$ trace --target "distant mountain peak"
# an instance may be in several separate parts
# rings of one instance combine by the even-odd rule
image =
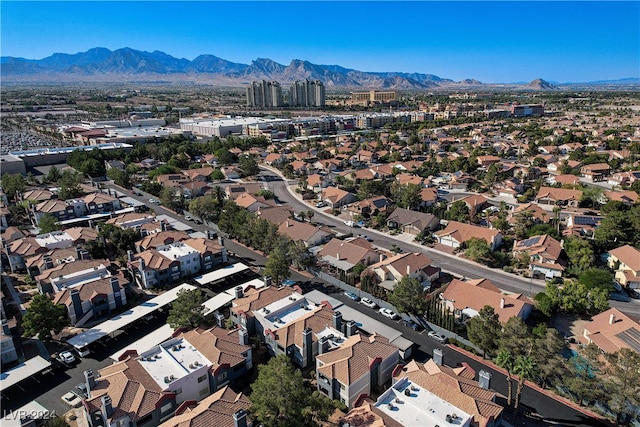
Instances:
[[[525,86],[529,88],[536,90],[556,90],[557,88],[558,87],[540,78],[539,78],[532,81]]]

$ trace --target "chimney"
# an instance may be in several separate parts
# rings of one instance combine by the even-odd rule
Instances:
[[[81,260],[82,258],[82,252],[81,247],[77,246],[75,247],[76,251],[76,260]]]
[[[480,369],[479,374],[479,379],[478,381],[481,388],[486,389],[490,389],[490,383],[492,375],[488,372]]]
[[[46,270],[50,269],[54,267],[53,259],[48,255],[43,257],[44,269]]]
[[[318,345],[318,354],[320,355],[325,353],[328,351],[329,343],[328,337],[324,336],[319,340]]]
[[[224,238],[222,236],[218,236],[218,243],[220,246],[224,246]]]
[[[612,313],[611,315],[610,313],[609,324],[614,324],[616,321],[616,317],[614,313]]]
[[[355,321],[351,320],[346,323],[346,331],[345,335],[348,337],[352,336],[356,333],[357,329],[357,326]]]
[[[248,331],[244,328],[240,327],[238,332],[239,338],[239,344],[244,345],[248,345]]]
[[[337,260],[338,260],[342,259],[340,257],[339,251],[336,256]]]
[[[106,420],[107,419],[113,414],[112,399],[106,394],[101,397],[101,406],[102,412]]]
[[[406,272],[407,276],[410,275],[411,271],[410,265],[407,265]]]
[[[10,336],[11,334],[7,319],[2,319],[2,330],[5,335]]]
[[[73,305],[73,309],[75,316],[75,321],[79,321],[84,313],[83,312],[82,307],[82,303],[80,298],[79,291],[78,289],[72,289],[70,293],[70,297]]]
[[[238,299],[243,297],[243,290],[242,286],[236,286],[235,289],[235,298]]]
[[[312,359],[313,355],[313,338],[312,336],[313,332],[311,328],[305,328],[302,333],[303,335],[302,358],[302,368],[306,368]]]
[[[264,275],[263,280],[265,287],[271,286],[272,282],[272,278],[269,276],[265,276]]]
[[[161,231],[167,231],[167,225],[165,221],[161,221]]]
[[[94,370],[89,369],[84,371],[85,380],[87,387],[87,391],[89,394],[91,397],[90,393],[95,387],[96,386],[95,375],[93,371]]]
[[[338,311],[337,311],[333,313],[333,326],[336,330],[341,331],[342,331],[342,316],[340,312]]]
[[[247,416],[247,412],[244,410],[239,410],[233,414],[233,420],[234,422],[233,427],[247,427],[248,425]]]
[[[433,351],[433,359],[436,364],[440,366],[444,365],[443,364],[443,351],[439,348],[435,348]]]
[[[127,250],[127,253],[128,261],[131,262],[133,261],[133,254],[134,254],[132,250]]]
[[[214,310],[214,318],[216,319],[216,323],[218,327],[224,327],[224,315],[216,310],[215,312]]]
[[[120,287],[119,286],[119,281],[118,277],[116,277],[112,276],[111,278],[110,276],[110,283],[112,291],[114,294],[118,292],[119,292]]]
[[[505,298],[501,298],[500,301],[500,309],[504,309],[505,307]]]
[[[141,258],[137,261],[139,261],[139,270],[143,271],[145,267],[145,263],[143,259]]]
[[[80,252],[80,258],[81,260],[85,260],[89,259],[89,252],[85,249],[83,248]]]

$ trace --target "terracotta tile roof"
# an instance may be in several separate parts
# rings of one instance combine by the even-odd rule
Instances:
[[[250,400],[241,393],[236,393],[228,386],[226,386],[202,400],[194,408],[188,408],[182,413],[173,417],[158,426],[161,427],[206,427],[219,426],[221,427],[234,425],[233,414],[241,410],[248,410],[251,405]]]
[[[228,330],[221,328],[215,327],[207,330],[201,329],[195,329],[180,335],[186,340],[209,360],[214,363],[213,369],[217,369],[221,365],[227,364],[231,367],[244,363],[246,358],[241,354],[251,350],[251,346],[239,344],[239,329]]]
[[[552,219],[552,215],[548,212],[543,209],[538,205],[533,203],[528,203],[530,204],[521,205],[516,208],[509,214],[508,218],[510,222],[514,222],[516,217],[516,213],[528,211],[531,212],[534,220],[545,223],[550,221]]]
[[[494,241],[500,234],[500,232],[496,230],[459,222],[455,221],[449,221],[445,229],[434,233],[435,235],[440,237],[449,235],[454,238],[457,242],[462,243],[472,238],[479,238],[485,240],[490,245],[492,245]]]
[[[497,393],[481,388],[477,382],[465,377],[455,370],[445,366],[439,366],[432,359],[424,364],[412,361],[396,373],[396,378],[406,377],[413,383],[425,389],[463,411],[473,416],[473,424],[484,427],[501,415],[503,408],[499,405],[493,402]]]
[[[108,394],[112,400],[114,411],[110,419],[117,419],[128,415],[134,422],[153,412],[157,403],[165,396],[162,389],[144,368],[140,364],[138,360],[130,357],[123,361],[115,363],[98,371],[100,376],[97,380],[96,387],[90,391],[91,397],[85,401],[89,412],[99,411],[101,407],[101,396]]]
[[[548,187],[540,187],[538,194],[536,195],[536,199],[546,198],[557,201],[580,201],[582,197],[582,191],[569,189]]]
[[[169,230],[167,231],[163,231],[147,236],[141,240],[137,245],[146,250],[147,249],[154,249],[160,246],[175,242],[183,241],[189,239],[189,236],[186,232],[173,230]]]
[[[37,204],[34,209],[39,212],[48,213],[58,212],[65,211],[69,206],[64,201],[56,199],[47,200]]]
[[[629,267],[632,271],[640,272],[640,251],[634,247],[629,245],[625,245],[609,251],[609,254],[615,257]]]
[[[214,170],[213,168],[209,167],[204,167],[202,168],[185,170],[183,172],[188,178],[192,180],[197,178],[199,177],[204,178],[208,178]]]
[[[79,260],[69,263],[64,263],[46,271],[36,277],[36,281],[45,281],[55,277],[64,276],[78,272],[91,269],[96,269],[102,266],[107,268],[111,266],[111,262],[107,259],[101,259],[97,260]]]
[[[322,366],[318,367],[317,371],[328,378],[337,379],[341,384],[349,385],[361,378],[370,372],[371,363],[378,357],[384,360],[394,356],[399,359],[399,352],[398,348],[390,344],[387,338],[374,334],[369,337],[365,337],[360,334],[357,334],[350,337],[337,349],[317,356],[316,360],[321,362]]]
[[[340,189],[336,187],[328,187],[322,190],[322,194],[323,198],[330,200],[334,204],[348,197],[350,193],[346,191]]]
[[[94,240],[98,237],[98,230],[90,227],[73,227],[64,230],[72,239],[75,245],[76,244],[81,241],[86,242]]]
[[[315,335],[327,327],[331,326],[333,321],[333,310],[325,304],[314,311],[310,311],[301,317],[277,329],[272,331],[276,341],[286,349],[292,345],[303,348],[303,332],[307,327],[313,331],[312,340],[317,341]]]
[[[217,240],[214,240],[202,238],[192,238],[184,241],[183,243],[197,251],[202,255],[206,253],[212,253],[214,254],[219,253],[223,250],[223,246],[218,244]]]
[[[38,253],[42,253],[47,251],[47,249],[39,245],[36,241],[34,237],[27,237],[17,240],[15,240],[8,245],[8,247],[11,253],[20,255],[23,257],[27,257],[35,255]]]
[[[628,348],[640,353],[640,324],[627,316],[615,308],[610,309],[592,317],[591,321],[585,325],[584,332],[584,337],[598,345],[604,352],[613,353],[622,348]]]
[[[286,220],[279,226],[278,231],[279,233],[288,237],[294,241],[301,241],[306,242],[319,232],[323,231],[319,228],[310,224],[293,220]],[[322,233],[329,234],[324,232]]]
[[[524,311],[525,305],[531,305],[528,303],[502,294],[487,286],[479,286],[472,281],[471,283],[462,281],[458,279],[453,279],[441,296],[447,301],[451,302],[456,310],[462,310],[468,308],[479,312],[484,306],[488,305],[494,308],[495,313],[499,315],[500,322],[505,323],[512,317],[518,316]],[[504,308],[501,308],[501,304],[504,299]]]
[[[571,174],[560,174],[562,175],[557,175],[553,177],[553,178],[556,183],[565,184],[575,185],[579,184],[579,177],[576,176]]]
[[[293,212],[289,208],[281,206],[277,206],[275,207],[261,207],[256,213],[259,217],[268,221],[273,224],[278,225],[293,217]]]
[[[54,262],[54,266],[58,265],[57,261],[72,258],[77,259],[77,247],[69,247],[62,249],[58,248],[29,257],[25,262],[26,267],[29,268],[34,266],[38,266],[41,272],[45,271],[44,264],[44,257],[47,256],[51,257],[52,261]]]
[[[541,259],[545,262],[552,261],[556,263],[559,259],[562,251],[562,247],[560,242],[548,235],[537,235],[526,239],[514,242],[513,252],[523,252],[527,251],[532,259],[536,257]]]
[[[235,203],[239,206],[244,208],[248,208],[257,203],[263,206],[275,206],[274,202],[270,200],[267,200],[263,197],[259,196],[255,196],[248,193],[242,193],[235,198]]]
[[[62,304],[69,305],[72,303],[71,298],[71,290],[74,289],[79,291],[81,301],[88,301],[99,294],[106,295],[112,294],[113,290],[111,286],[111,278],[113,277],[118,278],[119,289],[124,292],[125,287],[129,282],[125,277],[123,273],[119,273],[118,275],[108,277],[74,287],[70,289],[68,288],[55,294],[53,300],[54,304]]]
[[[314,175],[310,175],[307,177],[307,181],[308,185],[313,186],[319,185],[324,181],[327,179],[323,176],[318,174],[312,174]]]
[[[137,266],[139,258],[143,260],[145,265],[145,270],[164,270],[170,267],[174,262],[179,263],[179,261],[172,260],[164,256],[159,252],[155,249],[148,249],[135,255],[132,263],[135,266]]]
[[[31,200],[40,202],[44,201],[49,200],[53,197],[53,193],[47,190],[36,189],[29,191],[25,192],[21,195],[23,200]]]
[[[610,200],[620,201],[626,203],[636,203],[640,198],[636,192],[631,190],[618,190],[616,191],[607,191],[603,193],[605,197]]]
[[[95,192],[87,195],[81,199],[87,204],[92,203],[98,204],[111,203],[117,200],[117,199],[107,194],[99,192]]]
[[[364,261],[372,251],[366,247],[362,247],[350,242],[334,238],[326,244],[318,254],[319,257],[328,256],[333,257],[339,260],[345,260],[350,263],[355,265],[362,261]]]
[[[233,305],[231,310],[235,313],[243,312],[249,315],[253,316],[252,312],[260,309],[274,302],[287,297],[292,294],[296,290],[286,287],[276,287],[270,286],[268,287],[259,289],[255,289],[250,287],[246,290],[242,298],[233,300]]]

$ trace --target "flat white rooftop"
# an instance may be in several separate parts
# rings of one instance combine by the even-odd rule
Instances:
[[[265,328],[273,329],[277,329],[291,322],[298,320],[304,316],[319,310],[321,306],[309,301],[303,296],[294,292],[289,296],[276,301],[254,312],[255,315]]]
[[[263,279],[256,278],[236,286],[241,286],[243,290],[243,293],[250,286],[256,288],[254,289],[259,289],[265,286]],[[224,293],[228,294],[234,297],[235,299],[235,287],[232,288],[224,291]]]
[[[81,348],[92,343],[101,338],[127,326],[137,320],[169,304],[175,300],[181,290],[192,290],[197,289],[194,285],[183,284],[154,298],[103,322],[95,327],[70,338],[67,342],[71,345],[77,348]]]
[[[4,411],[2,420],[0,423],[3,427],[21,427],[25,424],[21,423],[21,419],[30,415],[32,419],[43,418],[52,412],[34,400],[22,407],[13,411]]]
[[[192,372],[213,365],[210,361],[187,341],[183,338],[174,338],[162,343],[148,351],[141,354],[139,360],[141,364],[154,379],[161,388],[165,388],[170,383],[183,377]]]
[[[110,218],[111,214],[109,211],[104,213],[91,214],[75,218],[70,219],[68,220],[58,221],[57,224],[62,225],[68,225],[81,222],[90,220],[94,220],[106,218]],[[135,209],[132,207],[114,211],[113,214],[115,215],[119,215],[124,213],[128,213],[135,212]]]
[[[157,251],[164,256],[170,259],[180,259],[188,256],[192,254],[199,254],[196,250],[185,244],[181,242],[178,242],[170,244],[157,247]]]
[[[174,331],[167,323],[159,328],[149,333],[142,338],[132,343],[126,347],[116,352],[109,357],[116,362],[123,353],[129,350],[135,350],[139,355],[147,351],[151,348],[171,338]]]
[[[63,245],[68,243],[68,246],[71,246],[73,240],[70,235],[63,231],[58,231],[39,235],[35,237],[35,241],[42,247],[50,248],[55,246],[56,247],[62,247]]]
[[[235,295],[230,294],[223,292],[206,301],[202,305],[205,307],[204,314],[207,315],[221,308],[228,304],[235,299]]]
[[[40,372],[51,366],[51,363],[40,356],[36,356],[7,371],[0,373],[0,389],[4,390],[22,381],[27,378]]]
[[[246,270],[250,268],[242,263],[235,263],[235,264],[228,266],[222,268],[205,274],[201,276],[196,277],[194,280],[201,285],[208,284],[217,281]]]
[[[454,426],[459,427],[470,426],[471,416],[425,389],[412,383],[407,378],[403,378],[380,396],[376,403],[376,408],[406,427],[441,426]]]

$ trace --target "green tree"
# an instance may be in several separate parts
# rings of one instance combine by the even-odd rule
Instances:
[[[98,160],[90,158],[90,159],[85,160],[76,167],[76,169],[85,175],[91,177],[99,177],[104,176],[106,172],[104,163]]]
[[[218,217],[222,204],[215,197],[208,195],[207,196],[199,197],[190,201],[188,207],[189,212],[194,215],[205,220],[210,221],[215,221]]]
[[[506,351],[513,355],[524,354],[530,354],[532,346],[533,337],[527,326],[521,318],[514,316],[509,319],[504,326],[498,340],[498,349]]]
[[[402,313],[421,315],[427,310],[428,302],[426,298],[428,293],[424,286],[416,279],[409,276],[405,276],[394,286],[393,290],[389,296],[389,302],[397,308]]]
[[[59,191],[58,193],[59,199],[66,200],[78,197],[83,193],[78,185],[82,182],[82,178],[81,174],[76,173],[69,170],[64,170],[61,175],[60,179],[58,181]]]
[[[38,222],[38,226],[40,230],[40,233],[48,233],[59,230],[60,226],[57,224],[58,220],[53,216],[49,214],[45,214],[39,218]]]
[[[203,325],[205,320],[204,313],[205,308],[202,304],[207,300],[206,295],[199,289],[183,290],[178,292],[176,300],[172,303],[167,320],[167,323],[174,329],[183,328],[188,329],[192,329]]]
[[[517,240],[521,240],[528,237],[528,231],[532,228],[535,223],[532,211],[528,210],[523,210],[525,211],[520,211],[514,214],[514,227],[515,236]]]
[[[42,294],[36,294],[33,298],[22,321],[22,326],[25,336],[30,337],[38,336],[40,340],[49,341],[52,339],[52,333],[57,334],[61,332],[63,328],[70,324],[66,307],[61,304],[53,304],[52,300],[46,295]]]
[[[461,222],[468,222],[470,218],[470,214],[468,205],[464,201],[458,200],[451,204],[449,209],[446,214],[446,219]]]
[[[536,365],[534,360],[532,357],[523,355],[517,355],[515,359],[513,368],[513,372],[518,378],[516,394],[514,407],[518,408],[520,400],[521,393],[524,386],[526,380],[531,380],[535,377],[536,371]]]
[[[596,245],[604,250],[609,250],[626,244],[635,245],[639,240],[640,232],[637,225],[637,217],[634,222],[634,215],[638,215],[639,211],[636,209],[634,210],[609,212],[603,219],[600,226],[594,231],[594,237]]]
[[[498,165],[494,163],[490,165],[484,178],[484,182],[488,187],[492,187],[496,182],[498,178],[499,169]]]
[[[569,263],[579,271],[583,271],[587,270],[592,266],[595,259],[594,252],[590,241],[576,236],[567,236],[564,240],[564,246],[563,246],[569,260]]]
[[[252,403],[249,412],[258,422],[270,427],[293,427],[306,425],[315,426],[320,421],[326,421],[333,410],[327,401],[318,394],[314,394],[311,388],[306,386],[300,371],[295,368],[287,357],[282,354],[270,360],[266,365],[259,366],[257,379],[251,386],[252,391],[251,396]]]
[[[507,402],[508,406],[512,405],[511,404],[512,396],[512,390],[513,380],[512,373],[514,366],[515,358],[509,351],[505,350],[500,350],[497,354],[495,360],[496,365],[504,369],[507,373],[506,378],[508,387]]]
[[[286,255],[286,249],[281,246],[277,246],[269,255],[269,257],[265,265],[264,275],[272,277],[273,284],[279,284],[283,280],[287,279],[290,275],[289,266],[289,261]]]
[[[125,188],[130,188],[131,186],[130,178],[129,173],[123,170],[116,168],[112,168],[107,171],[107,177],[112,180],[113,180],[115,184]]]
[[[622,348],[614,353],[605,355],[608,362],[607,368],[608,378],[605,388],[607,392],[607,397],[608,405],[616,415],[616,421],[619,426],[622,421],[624,416],[633,416],[640,405],[640,353],[627,348]]]
[[[313,256],[302,241],[291,241],[288,246],[287,258],[291,259],[291,264],[296,268],[300,270],[305,270],[315,264],[315,260]]]
[[[497,342],[501,329],[501,325],[498,316],[492,306],[486,305],[479,311],[478,315],[470,319],[467,324],[467,333],[470,341],[482,349],[484,358],[488,355],[492,355],[498,347]]]
[[[260,171],[256,161],[253,156],[247,155],[242,155],[239,159],[239,167],[242,172],[242,176],[245,177],[253,176],[259,174]]]
[[[611,273],[607,270],[602,269],[598,268],[589,268],[581,273],[579,277],[578,276],[578,281],[588,289],[590,290],[592,289],[603,288],[609,291],[613,290],[613,277]]]
[[[224,165],[228,165],[232,164],[236,161],[236,157],[225,148],[221,148],[217,150],[216,150],[214,154],[220,164]]]
[[[210,175],[210,179],[215,181],[216,180],[222,180],[225,178],[224,174],[220,169],[216,168],[217,169],[213,169]]]
[[[600,359],[601,351],[595,344],[591,343],[581,350],[579,354],[571,358],[567,364],[567,372],[563,380],[563,384],[570,392],[580,406],[586,401],[590,401],[602,397],[603,393],[600,384],[600,380],[597,376],[601,369],[602,365]]]
[[[537,367],[537,373],[543,388],[553,379],[561,377],[565,369],[566,361],[562,355],[564,344],[557,330],[553,328],[549,328],[542,324],[543,330],[542,334],[534,339],[531,354]]]
[[[47,182],[55,183],[56,182],[61,178],[61,174],[58,168],[54,165],[50,169],[47,174],[46,179]]]
[[[419,206],[422,202],[421,193],[422,189],[418,184],[409,183],[403,187],[400,196],[398,200],[398,206],[408,209],[413,210],[417,210]]]
[[[471,238],[465,242],[465,256],[469,258],[474,261],[485,264],[491,264],[493,261],[493,253],[490,246],[484,239],[480,238]]]
[[[1,182],[2,187],[8,199],[15,199],[15,194],[19,192],[23,193],[26,187],[26,182],[23,176],[19,174],[10,174],[6,173],[2,175]]]

